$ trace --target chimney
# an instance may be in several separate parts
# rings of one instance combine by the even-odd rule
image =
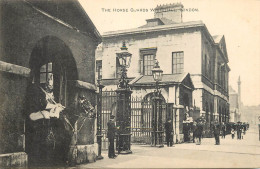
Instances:
[[[172,4],[160,5],[155,8],[154,18],[165,18],[170,20],[176,23],[181,23],[182,21],[182,15],[183,5],[180,3],[174,3]]]

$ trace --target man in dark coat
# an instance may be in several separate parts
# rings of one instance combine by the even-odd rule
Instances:
[[[107,137],[109,142],[109,146],[108,157],[110,158],[114,158],[116,157],[114,147],[114,141],[116,130],[115,122],[114,121],[114,117],[116,116],[112,115],[110,116],[110,120],[107,124],[108,128]]]
[[[201,123],[197,123],[197,136],[196,136],[198,139],[198,145],[202,144],[201,143],[201,141],[203,130],[203,124]]]
[[[237,139],[241,139],[241,132],[242,130],[240,122],[238,122],[237,125]]]
[[[224,138],[225,140],[226,130],[226,126],[223,122],[222,127],[222,138]]]
[[[216,145],[220,145],[220,141],[219,137],[220,133],[220,125],[216,120],[213,126],[213,129],[215,140]]]
[[[172,124],[171,119],[168,119],[166,123],[165,121],[165,127],[166,139],[167,145],[168,147],[173,145],[173,128]]]

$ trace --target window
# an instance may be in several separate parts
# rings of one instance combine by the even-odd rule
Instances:
[[[144,48],[140,49],[139,66],[139,72],[141,76],[141,74],[144,75],[152,75],[152,71],[150,70],[152,70],[154,66],[154,62],[156,58],[156,56],[157,48]]]
[[[203,62],[204,66],[203,64],[204,68],[204,71],[203,69],[204,73],[203,73],[207,78],[211,79],[212,76],[211,71],[211,66],[212,62],[211,61],[209,57],[208,59],[208,57],[205,53],[204,58],[204,64]]]
[[[96,63],[96,69],[97,77],[98,79],[102,79],[102,60],[97,60]]]
[[[204,70],[205,76],[208,76],[207,61],[207,55],[205,55],[204,60]]]
[[[34,83],[41,86],[45,91],[49,93],[49,96],[53,99],[58,103],[60,103],[65,106],[67,105],[67,74],[65,66],[61,65],[60,62],[50,62],[45,64],[44,64],[38,69],[35,72],[32,83]]]
[[[218,83],[220,86],[221,82],[221,67],[219,62],[218,64]]]
[[[154,55],[152,54],[145,54],[143,57],[143,69],[144,75],[152,75],[152,71],[151,70],[153,69],[154,65]]]
[[[183,51],[181,52],[173,52],[172,55],[172,73],[175,74],[183,73],[184,69],[184,55]]]
[[[45,63],[42,67],[41,65],[40,72],[40,85],[42,88],[46,88],[47,82],[52,83],[52,84],[49,85],[53,85],[53,78],[52,68],[52,64],[51,62],[46,64]]]
[[[212,71],[213,73],[212,68],[212,62],[213,61],[209,60],[209,66],[208,64],[209,68],[208,67],[209,75],[209,79],[212,80],[213,78]]]

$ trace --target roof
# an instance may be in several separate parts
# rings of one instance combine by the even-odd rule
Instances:
[[[159,31],[166,30],[176,29],[200,27],[205,27],[205,24],[201,21],[189,21],[191,22],[173,23],[175,24],[160,25],[152,27],[141,27],[137,28],[129,29],[114,31],[105,32],[102,37],[104,38],[109,37],[124,35],[130,34],[143,33]],[[166,19],[161,20],[161,21],[166,23],[167,22]]]
[[[212,36],[214,40],[215,43],[219,43],[224,35],[216,35]]]
[[[105,86],[114,85],[118,85],[119,83],[119,79],[102,79],[101,82],[101,84]],[[127,78],[127,80],[131,81],[132,80],[135,78]]]
[[[160,81],[160,85],[178,84],[182,83],[188,76],[190,81],[192,80],[190,78],[190,77],[189,73],[183,73],[181,74],[163,74],[162,79],[162,81]],[[155,83],[155,82],[152,75],[142,75],[138,77],[137,77],[130,82],[129,85],[135,86],[142,85],[154,85]],[[191,83],[191,87],[193,88],[194,87],[192,83],[192,81]]]
[[[226,59],[227,63],[229,61],[228,58],[226,47],[226,45],[224,35],[216,35],[212,36],[216,45],[217,45],[219,50],[222,52],[224,59]],[[228,66],[228,68],[230,72],[230,68]],[[223,47],[220,46],[224,45],[223,46]]]
[[[74,28],[72,29],[77,29],[82,33],[88,36],[90,36],[101,42],[101,38],[100,34],[84,9],[78,0],[62,0],[64,1],[58,0],[51,0],[45,1],[37,0],[39,1],[33,0],[24,0],[24,2],[28,4],[42,13],[47,14],[46,16],[50,16],[56,20],[57,19],[61,22],[72,27]]]
[[[151,18],[153,19],[148,19],[146,20],[147,22],[145,25],[138,27],[140,28],[153,27],[147,23],[149,23],[149,22],[154,21],[158,21],[158,25],[153,25],[153,26],[164,25],[175,24],[177,23],[166,18]]]

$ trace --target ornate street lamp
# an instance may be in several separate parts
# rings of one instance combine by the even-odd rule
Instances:
[[[156,83],[156,93],[159,94],[159,85],[158,84],[160,83],[158,82],[162,80],[162,75],[163,71],[160,69],[159,62],[156,60],[154,67],[152,70],[152,74],[154,79]]]
[[[162,100],[160,96],[159,85],[159,83],[162,79],[162,75],[163,71],[160,68],[158,61],[156,61],[155,64],[154,68],[152,70],[152,74],[154,79],[156,83],[156,89],[154,93],[153,102],[152,121],[153,130],[152,135],[152,146],[164,147],[163,146],[163,137],[162,118],[162,103],[161,105]]]
[[[121,51],[120,53],[116,53],[117,57],[118,58],[121,69],[121,77],[119,83],[118,88],[120,88],[124,89],[129,88],[127,78],[126,80],[127,76],[127,68],[131,67],[130,66],[132,54],[128,52],[128,48],[126,46],[124,41],[123,44],[121,48],[120,47]]]
[[[125,42],[123,42],[123,46],[121,48],[121,52],[117,53],[116,54],[120,64],[121,70],[121,75],[118,86],[118,89],[116,90],[117,94],[117,108],[116,119],[118,130],[118,135],[117,146],[118,154],[125,154],[132,153],[130,145],[131,143],[131,95],[132,91],[130,89],[128,84],[129,82],[127,79],[127,68],[129,68],[131,60],[132,54],[127,51],[128,48],[126,47]]]

